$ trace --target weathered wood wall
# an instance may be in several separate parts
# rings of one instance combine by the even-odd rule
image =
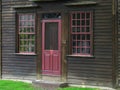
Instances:
[[[94,10],[93,24],[93,57],[77,57],[69,56],[67,57],[68,65],[68,82],[72,83],[81,84],[96,85],[101,86],[108,86],[112,87],[113,77],[113,67],[112,58],[113,60],[112,53],[112,42],[113,44],[112,37],[112,0],[92,0],[90,1],[95,1],[99,3],[95,6],[93,6]],[[80,1],[82,0],[77,0]]]
[[[2,76],[3,80],[5,78],[12,78],[25,79],[23,78],[28,79],[35,79],[36,77],[36,56],[31,56],[17,55],[16,52],[16,10],[12,7],[15,6],[29,5],[32,3],[27,1],[29,0],[2,0]],[[25,13],[25,10],[24,11]]]
[[[116,61],[117,59],[116,64],[117,68],[116,72],[117,78],[117,86],[120,86],[120,0],[117,0],[117,25],[118,23],[116,36],[117,44],[117,50]]]
[[[1,24],[2,16],[1,15],[2,11],[2,7],[1,9],[2,5],[2,1],[0,1],[0,79],[1,77],[1,71],[2,65],[1,60],[2,60],[1,47],[2,42],[1,39],[1,35],[2,37],[1,33],[2,29],[1,25],[2,23]]]

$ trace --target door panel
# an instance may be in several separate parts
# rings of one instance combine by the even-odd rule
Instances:
[[[59,69],[59,63],[57,59],[59,58],[59,55],[57,53],[53,53],[53,57],[52,55],[53,61],[53,70],[56,71]]]
[[[47,64],[43,66],[45,67],[44,68],[46,71],[49,70],[51,66],[50,61],[50,54],[47,52],[45,52],[44,55],[44,64]]]
[[[61,56],[60,58],[61,54],[60,52],[61,50],[60,44],[61,38],[61,20],[43,20],[42,23],[42,39],[43,37],[42,42],[42,74],[51,75],[60,75],[61,73]]]

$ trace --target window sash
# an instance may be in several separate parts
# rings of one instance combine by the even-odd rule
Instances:
[[[77,12],[72,12],[71,15],[71,42],[72,54],[77,55],[92,55],[92,12],[88,11],[83,11],[85,12],[81,11],[75,11]]]
[[[28,54],[31,53],[35,53],[35,14],[19,14],[18,17],[18,52],[20,53],[24,53]]]

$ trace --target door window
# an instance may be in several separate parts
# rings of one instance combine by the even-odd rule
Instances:
[[[45,50],[58,50],[58,23],[56,22],[49,22],[45,23]]]

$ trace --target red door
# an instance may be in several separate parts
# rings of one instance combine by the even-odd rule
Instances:
[[[43,20],[42,23],[42,74],[49,75],[60,75],[61,73],[61,52],[60,54],[61,50],[60,42],[61,40],[61,20]]]

